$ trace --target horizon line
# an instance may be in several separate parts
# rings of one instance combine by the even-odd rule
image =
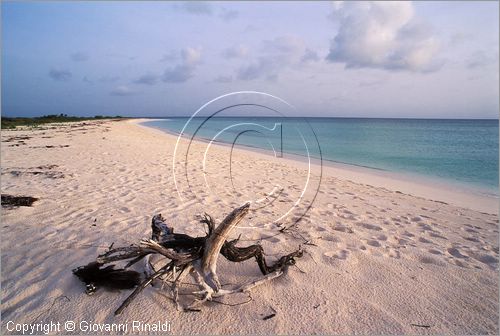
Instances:
[[[475,118],[467,117],[395,117],[380,117],[358,116],[257,116],[249,115],[245,116],[237,115],[227,115],[223,116],[214,116],[214,118],[243,118],[247,117],[268,118],[319,118],[354,119],[396,119],[419,120],[500,120],[500,116],[495,118],[487,117],[479,117]],[[157,119],[180,118],[190,118],[190,115],[159,116],[122,116],[118,114],[113,115],[99,115],[106,118],[117,118],[115,117],[134,119]],[[15,116],[1,115],[0,113],[0,118],[40,118],[48,115],[32,116]],[[67,115],[67,117],[86,118],[93,118],[98,115]],[[202,116],[193,118],[204,118]],[[59,113],[54,115],[59,116]]]
[[[494,118],[486,117],[471,118],[469,117],[460,118],[432,117],[378,117],[356,116],[254,116],[250,115],[246,116],[234,116],[229,115],[225,116],[214,116],[214,118],[243,118],[247,117],[270,118],[325,118],[348,119],[397,119],[420,120],[499,120],[499,117]],[[178,115],[176,116],[152,116],[144,117],[146,116],[134,117],[123,117],[125,118],[142,119],[157,119],[180,118],[190,118],[190,116],[184,116]],[[194,118],[204,118],[202,116]]]

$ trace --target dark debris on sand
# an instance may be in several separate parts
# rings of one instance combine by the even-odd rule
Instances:
[[[38,200],[39,199],[34,197],[28,196],[16,196],[5,194],[1,194],[1,203],[2,207],[9,208],[13,208],[21,206],[25,206],[30,207],[34,202]]]
[[[9,174],[15,177],[19,177],[25,175],[31,175],[42,176],[48,178],[55,179],[64,178],[67,176],[62,172],[53,169],[58,167],[58,165],[51,164],[53,165],[44,165],[32,168],[20,168],[8,169],[10,168],[2,169],[1,175]],[[71,177],[71,174],[67,175]]]

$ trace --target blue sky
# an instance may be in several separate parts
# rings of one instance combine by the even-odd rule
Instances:
[[[256,90],[279,96],[297,107],[297,114],[307,116],[458,118],[498,118],[499,104],[499,2],[347,2],[78,2],[12,2],[2,1],[2,116],[33,116],[47,114],[149,116],[189,115],[206,102],[225,93],[244,90]]]

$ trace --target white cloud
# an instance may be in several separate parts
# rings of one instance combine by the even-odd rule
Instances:
[[[320,60],[320,58],[316,52],[310,49],[306,49],[301,59],[301,62],[304,63],[309,63],[316,62]]]
[[[160,60],[160,62],[172,62],[178,60],[179,56],[178,52],[174,50],[172,50],[165,54],[164,54]]]
[[[319,60],[315,52],[307,48],[305,42],[297,36],[288,35],[278,37],[272,40],[266,40],[262,42],[260,49],[261,55],[253,62],[242,67],[238,70],[237,77],[242,80],[251,80],[259,78],[265,78],[269,80],[276,80],[281,71],[289,67],[301,65],[305,63],[310,63]]]
[[[110,95],[117,96],[128,96],[136,94],[136,92],[126,86],[118,86],[110,92]]]
[[[181,56],[183,61],[185,65],[190,66],[194,66],[198,64],[200,62],[201,58],[201,48],[193,48],[189,47],[181,50]]]
[[[496,55],[492,53],[485,53],[487,52],[480,50],[482,51],[477,51],[469,56],[469,57],[466,61],[466,67],[470,69],[481,68],[494,64],[498,64],[498,53],[496,53]]]
[[[177,65],[176,67],[170,68],[166,70],[165,71],[162,78],[164,82],[175,83],[181,83],[185,82],[190,79],[193,75],[193,68],[191,67],[186,66],[182,65]]]
[[[201,48],[192,48],[188,47],[181,50],[180,54],[181,56],[181,63],[173,67],[166,69],[164,73],[162,78],[164,82],[176,83],[180,83],[185,82],[191,78],[194,74],[195,69],[199,64],[201,60]]]
[[[296,58],[302,54],[305,50],[305,42],[300,38],[296,36],[291,35],[287,35],[278,37],[273,40],[266,40],[262,42],[262,49],[265,53],[285,56],[290,59],[292,58]]]
[[[228,59],[237,58],[242,58],[246,57],[249,53],[249,48],[242,44],[240,44],[229,48],[225,49],[223,53],[223,56]]]
[[[135,84],[149,85],[153,85],[157,83],[158,79],[158,76],[151,74],[145,74],[132,81]]]
[[[175,8],[179,10],[184,11],[191,14],[200,15],[212,15],[213,13],[213,7],[211,3],[206,1],[185,1],[175,5]]]
[[[233,77],[231,76],[219,76],[213,80],[215,81],[213,82],[222,83],[229,83],[233,81]]]
[[[284,63],[280,62],[279,57],[269,56],[264,56],[257,59],[257,60],[250,64],[239,69],[237,75],[238,79],[245,80],[253,80],[262,77],[269,79],[276,78]]]
[[[425,24],[416,18],[412,2],[376,2],[336,2],[331,17],[339,25],[338,32],[332,41],[330,51],[327,57],[328,61],[344,63],[347,68],[379,68],[391,70],[406,70],[418,72],[436,71],[443,63],[436,59],[439,48],[439,42],[437,38]]]
[[[239,12],[235,10],[230,9],[222,8],[220,13],[219,16],[225,21],[231,21],[237,19],[239,15]]]

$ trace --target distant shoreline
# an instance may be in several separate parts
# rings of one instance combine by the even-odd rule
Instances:
[[[372,174],[380,175],[404,181],[417,181],[420,183],[431,186],[438,185],[445,188],[467,193],[472,192],[472,193],[489,197],[499,198],[500,196],[498,189],[485,187],[477,184],[458,181],[451,179],[420,174],[416,172],[407,172],[395,171],[387,169],[329,159],[324,157],[322,158],[311,156],[311,162],[317,165],[322,163],[323,165],[332,166],[337,168],[366,170]],[[268,155],[273,155],[272,151],[264,149],[259,147],[246,144],[237,144],[236,147]],[[285,152],[287,157],[295,161],[306,162],[308,158],[303,155]],[[143,125],[151,129],[155,129],[160,131],[177,137],[179,133],[174,131],[153,126]],[[158,119],[146,119],[131,119],[134,120],[141,120],[140,124],[151,121],[167,120],[170,118]],[[230,146],[227,142],[215,140],[214,143],[224,146]],[[209,142],[209,139],[197,136],[195,139],[203,142]],[[186,138],[190,138],[190,135],[185,135]],[[187,117],[180,117],[185,119]]]
[[[435,121],[439,120],[446,121],[478,121],[482,120],[487,121],[500,121],[500,118],[422,118],[410,117],[406,118],[386,117],[355,117],[331,116],[327,117],[319,116],[280,116],[280,118],[289,119],[301,119],[305,118],[318,119],[355,119],[378,120],[430,120]],[[171,116],[167,117],[126,117],[132,119],[144,119],[150,121],[157,120],[180,119],[185,118],[189,118],[192,116]],[[216,118],[247,118],[253,116],[237,116],[226,115],[222,116],[213,116]],[[275,118],[277,117],[271,116],[259,116],[259,118]],[[201,116],[199,117],[193,117],[196,118],[205,118],[205,116]]]
[[[498,213],[498,201],[500,196],[479,187],[475,188],[471,186],[453,182],[443,179],[424,176],[414,173],[403,173],[334,161],[311,158],[311,164],[317,166],[322,165],[324,173],[363,184],[367,184],[427,199],[452,204],[490,213]],[[143,119],[130,119],[129,121],[148,130],[169,136],[178,137],[178,133],[146,125],[142,123],[153,120]],[[266,157],[274,156],[270,151],[260,148],[237,144],[236,148]],[[293,164],[297,164],[305,168],[308,162],[306,157],[287,153],[283,160]],[[230,144],[218,141],[214,145],[226,147]],[[195,138],[195,142],[207,143],[208,139]]]
[[[1,129],[14,129],[19,126],[32,127],[38,127],[36,126],[52,123],[61,123],[76,122],[85,121],[106,120],[119,119],[117,120],[128,119],[120,116],[110,116],[96,115],[92,117],[88,117],[70,116],[66,114],[61,114],[57,115],[46,115],[38,117],[10,117],[2,116],[1,121]]]

